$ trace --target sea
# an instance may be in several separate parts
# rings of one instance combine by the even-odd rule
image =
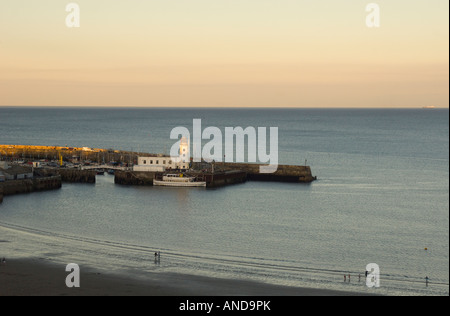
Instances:
[[[228,127],[278,127],[278,164],[309,165],[317,180],[310,184],[249,181],[245,183],[215,189],[195,188],[173,188],[115,185],[113,175],[97,176],[96,184],[64,184],[60,190],[5,197],[0,207],[0,226],[4,235],[0,237],[0,257],[33,257],[100,268],[119,274],[142,278],[149,274],[180,273],[229,279],[249,280],[279,285],[403,296],[449,295],[449,109],[367,109],[147,108],[0,107],[0,144],[40,145],[102,148],[167,154],[176,140],[169,138],[174,127],[185,127],[192,132],[194,119],[202,119],[202,128],[216,127],[223,131]],[[379,266],[378,287],[367,287],[365,273],[368,263]],[[154,254],[161,251],[161,259],[154,262]]]

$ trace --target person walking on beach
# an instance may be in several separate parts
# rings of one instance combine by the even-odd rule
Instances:
[[[428,287],[429,283],[429,278],[427,275],[425,279],[426,281],[426,287]]]
[[[155,255],[155,263],[159,263],[160,261],[160,251],[156,252],[155,251],[154,257]]]

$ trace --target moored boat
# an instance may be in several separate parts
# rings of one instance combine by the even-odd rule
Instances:
[[[185,176],[182,174],[168,174],[162,176],[162,180],[156,180],[158,179],[153,180],[153,185],[158,186],[162,186],[183,187],[206,187],[206,182],[204,181],[198,181],[195,177],[191,177]]]

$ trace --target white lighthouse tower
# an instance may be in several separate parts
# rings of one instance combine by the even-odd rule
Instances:
[[[182,169],[189,169],[190,159],[190,143],[188,138],[186,137],[182,137],[180,141],[179,158],[179,168]]]

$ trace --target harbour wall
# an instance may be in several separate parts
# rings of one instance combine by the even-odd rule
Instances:
[[[61,177],[61,182],[78,183],[90,183],[92,184],[96,182],[96,171],[92,170],[65,169],[63,168],[39,168],[35,169],[35,173],[41,176],[54,176],[56,175]]]
[[[116,170],[115,173],[115,182],[116,184],[127,185],[153,185],[153,181],[155,177],[156,173],[154,172],[131,171],[124,171]]]
[[[4,182],[0,182],[0,203],[2,203],[4,196],[16,194],[27,193],[57,189],[61,188],[62,182],[81,183],[95,183],[96,175],[96,171],[83,170],[61,169],[54,169],[50,168],[46,169],[35,169],[34,174],[36,177],[31,179],[15,180],[9,180]]]
[[[215,188],[224,186],[229,185],[243,183],[247,181],[247,173],[243,171],[239,170],[229,170],[231,171],[220,172],[212,174],[213,173],[208,173],[202,174],[205,180],[208,188]]]
[[[0,183],[0,202],[2,202],[4,196],[42,191],[60,189],[62,185],[61,176],[50,176],[52,177],[34,178],[32,179],[14,180],[7,181]]]
[[[277,170],[273,173],[261,173],[260,168],[266,165],[261,164],[249,163],[227,163],[219,162],[214,164],[214,170],[220,172],[238,170],[245,172],[247,175],[247,180],[260,181],[273,181],[284,182],[307,183],[313,182],[317,178],[312,175],[311,168],[308,166],[282,165],[277,165]],[[192,165],[193,169],[198,170],[211,170],[212,166],[204,162],[194,162]]]
[[[241,170],[246,172],[248,180],[261,181],[295,182],[300,183],[309,183],[317,179],[312,175],[311,168],[308,166],[283,165],[279,165],[275,173],[260,173],[260,167],[265,165],[258,164],[240,163],[218,163],[221,169],[226,170]]]

